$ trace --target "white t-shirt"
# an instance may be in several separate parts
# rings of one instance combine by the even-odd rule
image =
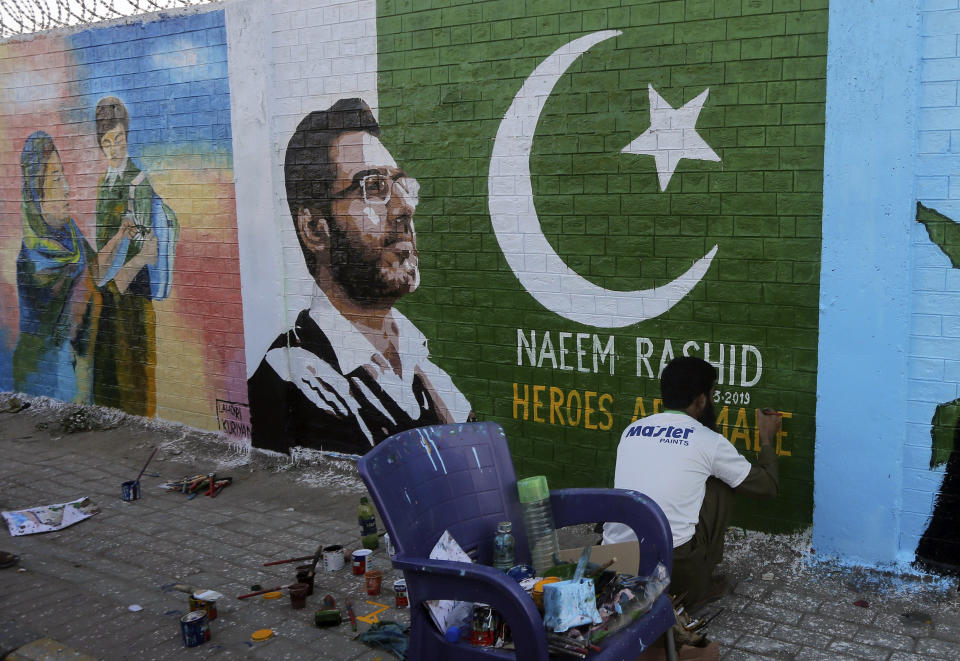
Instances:
[[[674,547],[678,547],[692,538],[704,497],[706,480],[713,475],[735,489],[749,474],[751,465],[724,436],[709,429],[685,413],[663,412],[636,421],[624,430],[618,447],[614,487],[635,490],[647,495],[662,508],[671,526]],[[637,540],[633,530],[623,524],[610,522],[604,525],[603,544],[609,544]]]

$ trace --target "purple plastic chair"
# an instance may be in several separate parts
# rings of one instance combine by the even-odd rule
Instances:
[[[515,658],[522,661],[546,661],[552,658],[548,651],[542,618],[532,600],[515,581],[491,566],[492,542],[499,521],[511,520],[516,541],[516,562],[529,563],[529,552],[511,456],[503,429],[495,423],[485,422],[422,427],[402,432],[383,441],[359,460],[358,468],[397,550],[392,566],[402,570],[407,581],[411,620],[409,657],[410,661],[459,661]],[[636,491],[608,489],[563,489],[550,492],[556,528],[601,520],[630,525],[641,541],[637,575],[649,575],[659,561],[672,571],[672,539],[668,523],[659,506]],[[517,652],[447,642],[430,618],[423,600],[452,599],[489,604],[504,617],[512,632]],[[603,651],[590,654],[589,659],[631,661],[670,629],[676,618],[666,593],[659,598],[650,612],[599,644]],[[477,563],[471,564],[429,559],[430,552],[446,529]]]

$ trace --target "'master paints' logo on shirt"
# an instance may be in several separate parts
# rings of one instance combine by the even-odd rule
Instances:
[[[631,428],[627,433],[627,437],[638,436],[660,438],[662,442],[673,443],[678,444],[675,439],[682,441],[684,445],[690,445],[686,440],[690,434],[694,432],[694,428],[683,428],[671,426],[645,425],[639,425]]]

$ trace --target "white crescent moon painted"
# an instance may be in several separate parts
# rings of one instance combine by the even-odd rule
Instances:
[[[618,291],[602,288],[590,282],[568,267],[553,249],[542,232],[534,203],[529,164],[535,130],[542,110],[556,83],[574,61],[594,45],[621,34],[619,30],[604,30],[578,38],[558,49],[537,66],[521,87],[500,124],[494,144],[488,178],[489,209],[494,232],[507,262],[525,289],[544,307],[571,321],[600,328],[622,328],[659,316],[683,299],[704,276],[718,250],[716,245],[687,271],[668,284],[646,290]]]

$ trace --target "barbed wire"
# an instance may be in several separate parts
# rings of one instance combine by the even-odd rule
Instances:
[[[87,25],[106,20],[158,11],[212,3],[220,0],[0,0],[0,38],[32,33],[66,26]]]

